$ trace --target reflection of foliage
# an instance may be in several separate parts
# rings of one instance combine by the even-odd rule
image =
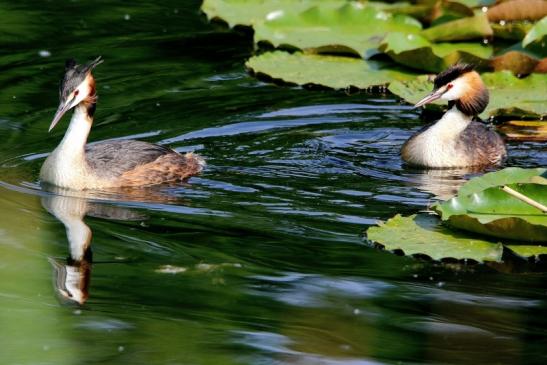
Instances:
[[[370,228],[367,232],[368,239],[390,250],[398,250],[407,255],[425,255],[435,260],[450,259],[472,259],[478,262],[489,261],[501,261],[504,251],[508,250],[525,258],[547,255],[547,248],[538,244],[547,243],[547,214],[535,207],[522,201],[500,189],[501,185],[508,186],[540,204],[547,204],[547,169],[530,169],[508,168],[503,170],[472,179],[460,188],[457,196],[445,202],[436,205],[435,209],[440,216],[420,214],[409,217],[396,216],[380,226]],[[482,234],[476,237],[464,231]]]
[[[247,63],[254,73],[300,85],[315,84],[338,88],[356,86],[358,80],[364,78],[368,80],[363,86],[384,85],[392,81],[384,76],[388,69],[405,73],[393,63],[417,70],[439,72],[455,62],[467,62],[475,64],[482,70],[509,70],[515,74],[527,74],[540,71],[545,67],[541,60],[544,56],[545,18],[530,27],[529,20],[537,19],[537,15],[545,11],[541,4],[533,1],[523,5],[516,0],[509,1],[513,7],[522,5],[524,9],[514,21],[499,21],[491,23],[495,16],[483,11],[483,6],[493,6],[498,13],[501,7],[487,1],[464,0],[447,2],[441,1],[430,1],[412,5],[405,3],[386,4],[378,2],[335,0],[322,1],[306,0],[295,2],[284,0],[246,1],[241,0],[204,0],[202,9],[210,19],[221,19],[231,26],[253,27],[255,43],[316,54],[332,53],[362,57],[362,72],[368,74],[360,78],[349,77],[358,66],[358,61],[339,62],[336,82],[325,82],[327,71],[315,72],[321,57],[298,56],[294,58],[287,56],[287,60],[299,60],[291,65],[268,67],[264,61],[283,58],[279,53],[275,56],[255,56]],[[539,115],[537,106],[527,109],[510,101],[494,108],[497,114],[503,114],[505,110],[522,111],[529,115]],[[384,57],[382,67],[374,69],[367,61],[372,57]],[[501,85],[496,83],[497,77],[493,76],[494,96]],[[506,81],[507,76],[501,76],[499,80]],[[386,55],[393,62],[385,62]],[[511,46],[508,42],[518,42]],[[497,100],[509,101],[501,97]],[[324,62],[329,65],[332,59]]]

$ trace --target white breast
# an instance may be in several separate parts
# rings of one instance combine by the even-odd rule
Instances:
[[[460,167],[469,165],[468,158],[461,150],[457,149],[458,138],[471,121],[471,118],[463,114],[455,107],[446,112],[440,120],[423,132],[414,136],[405,143],[402,149],[402,157],[404,161],[410,164],[420,166],[437,168],[450,167]]]

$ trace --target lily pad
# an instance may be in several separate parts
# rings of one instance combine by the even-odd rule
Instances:
[[[491,261],[500,262],[504,251],[502,244],[481,239],[471,238],[462,233],[453,231],[442,225],[440,220],[436,215],[420,214],[407,217],[397,215],[376,227],[370,227],[366,232],[368,240],[382,246],[388,251],[401,251],[406,255],[413,255],[426,256],[434,260],[444,260],[448,259],[459,260],[473,260],[478,262]]]
[[[540,118],[547,115],[547,95],[537,90],[544,90],[547,83],[547,75],[543,74],[533,74],[523,79],[516,78],[510,71],[501,71],[503,72],[485,73],[481,75],[490,92],[490,101],[486,109],[481,115],[482,117],[503,115],[506,116],[516,116],[532,118]],[[424,90],[428,93],[432,90],[433,85],[431,77],[423,75],[414,80],[407,82],[403,82],[395,81],[390,84],[388,90],[410,103],[414,104],[424,97]]]
[[[536,23],[529,31],[524,38],[522,42],[523,47],[526,47],[533,43],[539,43],[544,52],[543,56],[545,56],[545,49],[547,48],[545,45],[545,38],[547,35],[547,16]]]
[[[455,41],[487,38],[493,36],[493,31],[485,14],[479,11],[475,16],[455,20],[431,27],[422,31],[421,35],[431,41],[437,42],[442,41]]]
[[[361,57],[367,57],[375,53],[375,50],[384,36],[390,32],[418,33],[421,29],[421,24],[414,18],[400,14],[393,14],[376,9],[358,2],[350,2],[338,8],[333,8],[332,6],[318,5],[299,13],[292,11],[279,11],[273,16],[269,16],[265,22],[255,24],[255,43],[267,42],[276,47],[282,46],[304,50],[312,50],[316,52],[341,53],[351,53]]]
[[[494,39],[501,39],[521,41],[532,28],[533,24],[527,21],[513,21],[511,22],[502,21],[490,24],[494,33]]]
[[[429,214],[419,214],[406,217],[397,215],[386,222],[369,228],[366,233],[367,240],[391,252],[401,252],[405,255],[410,256],[427,257],[436,261],[471,260],[478,262],[502,262],[505,251],[509,250],[513,253],[525,259],[536,258],[547,255],[547,246],[537,245],[505,244],[493,240],[472,237],[462,231],[455,231],[443,225],[438,216]]]
[[[385,53],[396,62],[412,68],[433,72],[440,72],[456,62],[465,62],[478,65],[487,64],[488,60],[492,54],[492,47],[483,45],[479,43],[432,43],[423,37],[413,34],[407,34],[397,32],[387,35],[380,46],[380,50]]]
[[[489,8],[487,14],[489,21],[494,22],[502,21],[527,20],[539,20],[547,14],[547,3],[543,0],[508,0],[510,1],[505,1]]]
[[[522,201],[502,190],[500,186],[505,185],[542,204],[547,204],[547,181],[543,175],[547,175],[544,169],[521,169],[511,168],[472,179],[461,188],[457,196],[445,202],[438,204],[433,208],[441,215],[443,221],[453,227],[500,238],[518,240],[522,242],[547,242],[547,215],[535,207]]]
[[[495,57],[490,60],[490,64],[495,71],[509,70],[516,75],[526,75],[532,73],[535,69],[540,61],[540,60],[533,56],[527,53],[514,50],[510,50],[506,52]]]
[[[250,58],[245,65],[255,74],[264,75],[275,80],[280,80],[285,83],[301,85],[316,85],[336,89],[342,89],[353,87],[364,89],[373,86],[384,85],[394,80],[412,80],[416,76],[410,72],[393,68],[385,69],[385,63],[347,57],[306,54],[299,52],[291,54],[283,51],[274,51]]]
[[[329,4],[339,7],[347,2],[343,0],[302,0],[298,1],[290,0],[269,0],[263,1],[233,0],[204,0],[201,9],[207,16],[209,20],[216,19],[220,19],[227,23],[229,27],[233,27],[237,25],[250,27],[264,21],[268,18],[275,17],[277,14],[287,12],[296,13],[307,9],[320,3],[325,5]]]
[[[547,122],[543,121],[534,121],[512,120],[504,123],[498,126],[498,130],[505,135],[506,139],[514,141],[540,141],[547,142]]]

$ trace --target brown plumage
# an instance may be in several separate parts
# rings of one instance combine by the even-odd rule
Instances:
[[[502,163],[506,156],[506,149],[503,139],[494,131],[488,128],[483,124],[474,120],[476,116],[485,110],[489,100],[489,93],[480,76],[470,65],[458,64],[439,74],[434,81],[434,91],[417,103],[416,107],[424,105],[440,98],[448,101],[449,109],[440,120],[427,126],[416,133],[405,142],[401,150],[402,159],[408,164],[425,167],[438,168],[450,168],[474,166],[488,166]]]
[[[109,141],[86,145],[87,138],[92,124],[97,101],[95,81],[90,71],[103,61],[99,58],[85,65],[77,65],[73,60],[66,63],[65,74],[60,87],[60,104],[50,127],[50,131],[68,110],[76,108],[65,136],[59,145],[45,161],[40,173],[41,180],[56,186],[78,190],[144,186],[176,181],[181,181],[199,173],[206,164],[202,158],[192,153],[182,155],[170,148],[145,142],[129,140],[117,141]]]

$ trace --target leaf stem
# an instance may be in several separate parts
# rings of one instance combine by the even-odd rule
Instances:
[[[502,189],[504,191],[518,199],[540,210],[544,213],[547,213],[547,206],[544,205],[522,194],[507,186],[503,186]]]

